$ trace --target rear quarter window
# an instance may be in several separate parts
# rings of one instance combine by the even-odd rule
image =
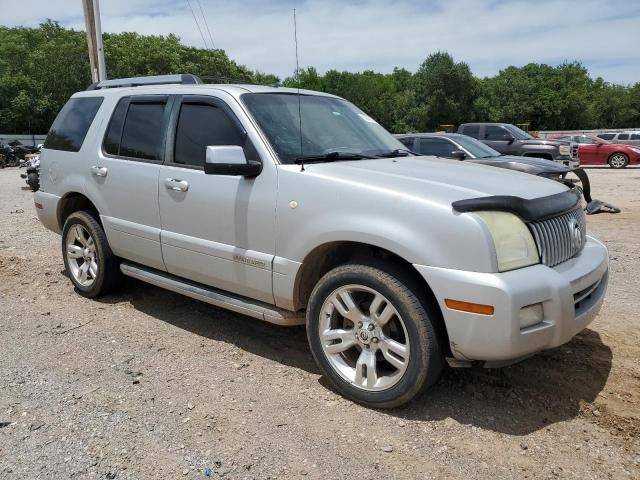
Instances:
[[[75,152],[79,151],[98,110],[103,101],[103,97],[85,97],[81,98],[73,98],[68,101],[59,113],[54,122],[49,132],[44,144],[44,148],[56,150]]]

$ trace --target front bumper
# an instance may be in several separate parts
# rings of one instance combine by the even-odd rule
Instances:
[[[441,307],[453,356],[460,360],[476,360],[494,362],[513,360],[566,343],[592,321],[600,310],[608,284],[608,255],[606,247],[594,238],[588,236],[586,245],[579,255],[553,268],[541,264],[504,273],[481,273],[414,265],[432,289]],[[444,304],[446,298],[494,306],[495,310],[493,315],[474,314],[450,309]],[[532,326],[521,328],[520,317],[522,307],[542,303],[543,321]]]

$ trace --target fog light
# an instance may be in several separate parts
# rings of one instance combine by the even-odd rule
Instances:
[[[535,325],[543,321],[544,317],[543,306],[539,303],[537,304],[531,305],[521,308],[520,313],[520,327],[521,329]]]

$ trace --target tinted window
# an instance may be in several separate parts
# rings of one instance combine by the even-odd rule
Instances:
[[[244,147],[246,136],[236,126],[222,108],[206,104],[192,104],[186,103],[181,106],[176,133],[174,156],[174,163],[203,167],[205,160],[207,146],[235,145]]]
[[[128,104],[128,98],[122,98],[117,105],[112,116],[105,136],[104,145],[104,151],[109,154],[114,155],[119,155],[120,143],[124,121]]]
[[[130,103],[123,129],[119,155],[123,156],[143,159],[148,160],[159,160],[162,141],[164,120],[163,116],[165,105],[164,101],[161,103],[153,103],[149,102],[139,103]]]
[[[432,155],[444,157],[451,157],[452,152],[459,149],[449,141],[440,139],[427,139],[423,138],[419,140],[418,149],[418,153],[425,155]]]
[[[619,134],[617,138],[619,140],[628,140],[629,138],[629,134]]]
[[[632,140],[640,140],[640,134],[632,134],[630,138]]]
[[[45,148],[65,151],[76,152],[80,150],[88,130],[99,108],[103,101],[103,97],[88,97],[84,98],[73,98],[68,101],[57,116],[49,132],[44,145]]]
[[[603,134],[599,134],[598,137],[605,140],[612,140],[615,136],[615,134],[605,133]]]
[[[467,125],[463,127],[463,134],[466,135],[470,136],[477,139],[480,135],[480,126],[478,125]]]
[[[503,137],[509,133],[501,127],[497,126],[487,125],[489,126],[485,126],[485,131],[484,136],[485,140],[502,141],[506,139]]]
[[[398,138],[399,141],[409,149],[413,149],[414,142],[414,138],[412,137],[407,137],[403,138]]]

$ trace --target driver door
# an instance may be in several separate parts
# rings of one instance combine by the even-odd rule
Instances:
[[[244,127],[230,106],[232,99],[228,102],[215,96],[185,95],[178,98],[172,110],[165,160],[159,175],[159,201],[161,221],[161,245],[167,272],[226,291],[268,302],[273,302],[272,283],[272,261],[275,249],[275,231],[276,169],[274,164],[266,164],[259,176],[251,178],[239,176],[205,174],[204,167],[207,146],[236,145],[243,147],[247,159],[260,160]]]
[[[496,125],[486,125],[484,128],[483,137],[482,141],[502,154],[512,154],[513,152],[515,141],[510,133],[504,127]],[[505,136],[510,136],[512,140],[505,139]]]

